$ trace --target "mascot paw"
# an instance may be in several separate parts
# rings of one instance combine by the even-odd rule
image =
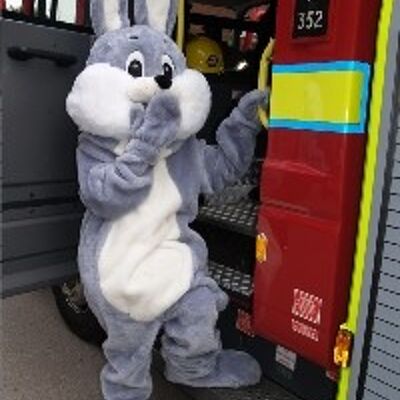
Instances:
[[[133,103],[130,113],[130,120],[131,130],[133,133],[137,131],[142,125],[144,120],[145,113],[145,109],[143,105],[139,103]]]
[[[262,91],[258,90],[253,90],[242,97],[240,101],[238,106],[242,113],[247,116],[252,118],[256,118],[257,110],[260,106],[266,110],[269,99],[269,90]]]
[[[216,365],[213,371],[204,376],[191,379],[187,376],[183,378],[180,374],[167,371],[166,378],[172,382],[194,387],[211,388],[236,388],[254,385],[259,383],[262,374],[261,369],[257,361],[247,353],[233,350],[223,350],[218,356]]]
[[[161,93],[152,98],[146,110],[144,121],[139,130],[134,133],[133,137],[141,140],[157,148],[161,148],[167,146],[175,140],[178,132],[181,120],[181,115],[179,105],[175,96],[167,93]]]

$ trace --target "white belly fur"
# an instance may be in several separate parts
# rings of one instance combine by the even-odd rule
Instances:
[[[100,254],[99,265],[100,286],[106,299],[119,310],[130,315],[134,319],[140,321],[150,321],[160,315],[176,302],[189,288],[193,274],[193,264],[190,250],[188,246],[178,241],[180,234],[175,215],[181,206],[182,201],[179,191],[169,175],[165,159],[161,159],[154,169],[153,185],[148,197],[143,204],[133,211],[113,223]]]

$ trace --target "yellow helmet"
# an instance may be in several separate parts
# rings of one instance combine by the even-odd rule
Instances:
[[[204,36],[199,36],[190,39],[186,45],[186,55],[188,67],[192,69],[195,69],[203,73],[210,74],[218,74],[224,72],[224,62],[222,50],[220,46],[216,41]]]

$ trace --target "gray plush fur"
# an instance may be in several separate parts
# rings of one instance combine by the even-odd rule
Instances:
[[[125,88],[114,81],[101,82],[95,79],[126,79],[127,85],[154,85],[153,78],[163,74],[161,58],[167,54],[174,63],[172,88],[157,88],[146,101],[131,103],[126,131],[115,136],[93,131],[81,133],[77,153],[77,159],[81,198],[87,209],[82,224],[78,260],[81,277],[89,304],[107,333],[107,339],[103,347],[107,362],[101,375],[103,393],[106,400],[147,400],[152,390],[150,373],[151,351],[158,332],[163,328],[162,353],[166,363],[165,377],[172,382],[199,387],[236,387],[258,383],[261,373],[257,362],[246,353],[222,350],[218,331],[215,327],[219,312],[227,305],[227,296],[209,276],[207,269],[207,248],[202,238],[188,226],[197,216],[199,194],[216,192],[233,183],[245,173],[251,163],[257,134],[261,128],[256,113],[258,106],[266,102],[266,94],[255,91],[243,97],[238,106],[217,130],[217,146],[209,146],[194,137],[199,124],[189,125],[182,136],[186,109],[174,84],[188,72],[184,57],[169,37],[144,25],[107,32],[98,38],[91,52],[86,71],[95,71],[93,76],[89,74],[89,84],[78,77],[67,103],[68,112],[79,126],[94,126],[101,116],[96,105],[86,107],[87,91],[94,91],[96,102],[116,102],[123,94],[114,92]],[[144,77],[131,79],[127,72],[127,61],[134,51],[141,51],[145,65]],[[193,88],[192,79],[188,79],[189,101],[205,93],[201,78]],[[208,98],[197,101],[198,113],[206,115]],[[183,269],[170,273],[177,266],[172,261],[177,254],[181,255]],[[131,266],[128,262],[138,254],[135,249],[139,252],[145,249],[141,261]],[[161,289],[152,292],[151,285],[159,279],[163,279]],[[101,27],[102,16],[94,13],[94,18]],[[127,235],[118,236],[122,222]],[[153,264],[149,263],[157,254],[162,254]],[[195,108],[189,117],[198,118]],[[122,260],[110,266],[107,261]],[[154,277],[146,281],[147,273]],[[177,297],[167,297],[170,292]]]
[[[154,76],[162,74],[162,66],[160,61],[163,54],[169,55],[174,63],[175,71],[177,75],[183,72],[186,68],[186,62],[184,57],[173,40],[169,37],[158,31],[156,31],[147,26],[135,26],[121,30],[108,32],[97,40],[91,50],[88,61],[88,65],[99,63],[107,63],[115,67],[125,70],[128,57],[133,52],[138,50],[143,54],[146,61],[145,68],[145,76]]]
[[[104,4],[106,3],[101,0],[91,0],[90,4],[91,12],[92,25],[95,32],[98,37],[110,30],[106,23]],[[128,0],[111,0],[110,3],[114,2],[118,8],[118,17],[120,26],[116,29],[119,29],[130,26],[128,15]]]
[[[149,11],[147,7],[146,0],[135,0],[134,5],[135,24],[139,25],[149,25]],[[176,19],[178,3],[179,0],[169,0],[169,9],[165,28],[163,31],[169,35],[171,35],[174,28]]]

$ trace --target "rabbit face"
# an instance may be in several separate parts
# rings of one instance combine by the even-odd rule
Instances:
[[[168,36],[147,26],[135,26],[133,27],[108,33],[100,37],[95,43],[91,51],[88,61],[88,65],[92,65],[98,63],[106,63],[113,67],[118,68],[126,72],[133,78],[139,82],[148,81],[148,78],[153,78],[156,85],[163,89],[167,89],[171,86],[173,78],[185,71],[186,67],[185,58],[176,45]]]
[[[199,72],[187,69],[185,57],[171,38],[163,32],[148,25],[138,25],[107,31],[98,37],[91,50],[86,69],[79,75],[67,100],[67,111],[81,130],[102,136],[125,140],[130,134],[132,108],[146,106],[151,98],[162,92],[167,91],[176,97],[181,110],[181,125],[176,139],[182,140],[198,132],[204,124],[209,112],[211,100],[211,94],[207,81]]]

